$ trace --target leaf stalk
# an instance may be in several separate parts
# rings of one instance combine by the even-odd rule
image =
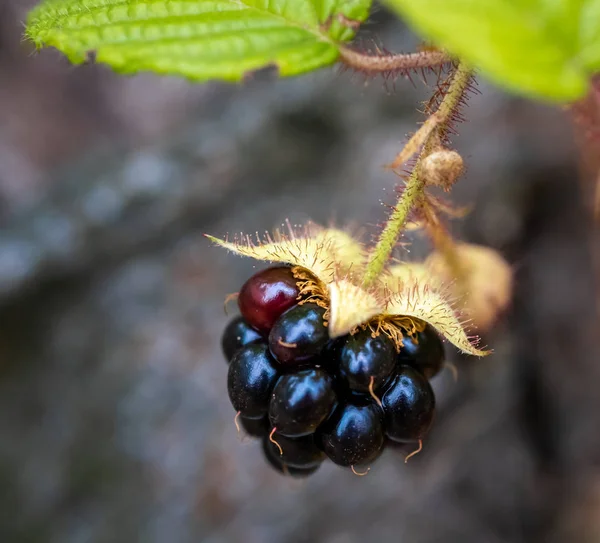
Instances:
[[[364,73],[373,74],[403,72],[420,69],[435,67],[452,61],[452,59],[446,52],[437,50],[420,52],[407,54],[374,54],[362,53],[346,46],[340,49],[340,57],[342,62],[349,67]]]

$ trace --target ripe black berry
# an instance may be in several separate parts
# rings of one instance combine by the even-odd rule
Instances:
[[[421,439],[426,435],[432,423],[435,410],[435,399],[433,391],[427,379],[417,370],[409,366],[400,366],[394,379],[381,398],[383,407],[386,431],[388,437],[393,440],[400,441],[415,441]]]
[[[314,436],[310,435],[297,438],[290,438],[275,432],[272,436],[268,437],[266,445],[274,456],[279,456],[280,461],[287,466],[298,468],[311,468],[319,465],[325,459],[325,455],[315,444]]]
[[[396,358],[395,346],[389,338],[383,335],[373,338],[369,330],[362,330],[356,334],[348,337],[340,351],[339,360],[339,371],[351,390],[365,393],[369,392],[371,385],[372,390],[376,390],[388,380],[395,366]]]
[[[238,316],[229,322],[224,331],[221,339],[222,349],[227,362],[229,362],[238,349],[246,345],[260,341],[263,337],[255,330],[240,316]]]
[[[263,416],[262,418],[255,419],[251,419],[244,417],[240,416],[238,420],[246,434],[252,437],[261,438],[269,434],[270,430],[270,426],[269,421],[267,416]]]
[[[228,375],[228,391],[230,400],[235,410],[240,412],[242,416],[249,418],[259,418],[266,414],[272,390],[278,376],[273,360],[265,344],[250,344],[237,351],[230,364]]]
[[[329,340],[328,331],[323,321],[324,309],[315,304],[308,303],[301,305],[297,305],[283,313],[273,326],[269,335],[269,346],[273,355],[284,366],[292,366],[303,363],[317,356]]]
[[[418,332],[415,339],[405,336],[403,339],[403,346],[398,355],[398,359],[399,363],[413,366],[430,379],[438,373],[443,366],[445,358],[443,343],[433,327],[428,324],[422,332]]]
[[[338,407],[332,416],[318,431],[319,442],[325,453],[334,463],[344,466],[353,466],[369,462],[378,456],[384,443],[384,432],[381,409],[371,401],[360,404],[349,403]]]
[[[238,298],[238,304],[242,315],[248,323],[262,334],[266,335],[282,313],[297,303],[299,292],[295,279],[290,268],[286,267],[272,267],[257,273],[248,279],[241,289]]]
[[[274,388],[269,406],[269,418],[272,425],[280,433],[289,437],[297,437],[313,433],[317,428],[329,415],[336,401],[336,397],[333,389],[331,377],[322,369],[306,369],[293,374],[288,374],[281,377]]]
[[[337,371],[339,364],[338,359],[346,337],[329,339],[322,349],[317,363],[326,368],[331,369],[331,371]]]
[[[297,478],[307,477],[317,471],[320,466],[320,463],[310,467],[304,468],[299,468],[286,465],[282,460],[278,450],[275,446],[276,451],[271,447],[271,443],[267,435],[263,440],[263,453],[269,464],[277,471],[282,474]]]
[[[342,337],[331,340],[325,345],[317,359],[313,361],[315,366],[324,370],[329,374],[332,379],[334,390],[338,399],[348,398],[354,394],[349,388],[347,381],[340,375],[339,368],[339,358],[341,350],[346,338]]]

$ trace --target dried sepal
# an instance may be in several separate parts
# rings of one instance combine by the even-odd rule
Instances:
[[[363,285],[363,274],[367,256],[363,246],[344,231],[319,227],[311,223],[300,232],[290,228],[288,234],[277,233],[262,240],[257,237],[256,241],[248,236],[229,241],[206,235],[213,242],[237,254],[250,257],[258,260],[291,264],[303,299],[300,303],[313,302],[325,308],[330,337],[335,338],[354,332],[359,326],[368,327],[376,334],[385,333],[394,340],[397,348],[401,348],[403,338],[421,330],[425,323],[429,323],[450,342],[466,353],[482,356],[488,353],[475,347],[469,340],[463,326],[448,299],[447,293],[442,287],[446,285],[443,274],[433,270],[431,263],[405,263],[391,266],[370,289],[365,289]]]
[[[480,356],[486,355],[490,352],[479,349],[470,341],[465,332],[464,327],[457,316],[452,306],[443,294],[429,283],[416,280],[411,283],[405,283],[401,291],[391,295],[384,313],[392,319],[401,316],[407,316],[422,320],[430,324],[444,337],[462,351],[469,354]]]
[[[330,228],[320,230],[314,237],[317,243],[324,243],[330,248],[330,254],[335,255],[338,273],[343,274],[356,274],[361,272],[366,264],[368,255],[365,247],[345,231],[337,229]]]
[[[387,271],[382,277],[381,282],[384,288],[390,293],[398,293],[403,291],[406,285],[412,285],[416,283],[428,285],[438,289],[441,285],[437,277],[432,274],[428,266],[423,263],[417,262],[408,262],[392,266]]]
[[[367,322],[372,318],[382,312],[382,307],[376,296],[372,293],[354,284],[345,278],[334,282],[328,285],[330,306],[329,313],[329,335],[333,338],[339,337],[351,332],[358,326]]]
[[[472,206],[457,206],[441,197],[432,195],[431,193],[426,193],[425,198],[426,203],[429,208],[434,210],[435,212],[443,214],[450,218],[465,218],[472,210]],[[426,221],[423,219],[423,226],[426,226]]]
[[[414,232],[422,230],[424,228],[424,224],[422,220],[410,220],[406,222],[404,229],[405,232]]]
[[[451,287],[455,295],[461,297],[464,304],[464,311],[466,315],[480,331],[488,330],[494,323],[501,312],[505,310],[510,302],[512,294],[512,271],[509,265],[499,253],[490,248],[473,244],[457,243],[454,248],[460,261],[462,274],[462,283],[454,282]],[[452,273],[447,261],[441,253],[435,251],[427,258],[426,265],[431,272],[442,281],[449,283],[453,280]]]
[[[433,131],[440,123],[440,116],[435,113],[428,117],[419,129],[409,140],[391,164],[385,166],[390,169],[396,169],[413,157],[425,143],[431,135]]]
[[[212,236],[206,235],[211,241],[239,255],[263,261],[285,263],[306,268],[324,283],[331,283],[339,274],[343,275],[353,268],[358,268],[364,264],[364,252],[360,244],[342,231],[334,229],[323,229],[311,223],[303,231],[295,232],[292,228],[287,235],[276,231],[272,236],[268,235],[264,239],[241,236],[233,241],[219,239]]]

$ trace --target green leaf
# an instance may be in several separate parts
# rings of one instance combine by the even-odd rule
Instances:
[[[401,14],[417,29],[445,49],[477,67],[492,80],[505,87],[532,96],[561,101],[574,100],[584,95],[587,90],[591,76],[600,69],[600,0],[385,0],[387,4]]]
[[[163,74],[174,74],[200,81],[215,79],[239,81],[249,72],[268,66],[275,66],[283,77],[299,74],[336,62],[339,52],[339,43],[352,38],[358,26],[367,16],[372,0],[45,0],[29,14],[26,34],[38,47],[53,46],[65,53],[72,63],[81,63],[92,57],[123,73],[150,71]]]

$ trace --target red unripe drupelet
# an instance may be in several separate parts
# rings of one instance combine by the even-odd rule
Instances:
[[[299,292],[295,279],[289,267],[273,267],[258,272],[248,279],[241,289],[238,298],[238,304],[242,315],[247,322],[260,333],[266,336],[275,322],[283,312],[297,304]]]

